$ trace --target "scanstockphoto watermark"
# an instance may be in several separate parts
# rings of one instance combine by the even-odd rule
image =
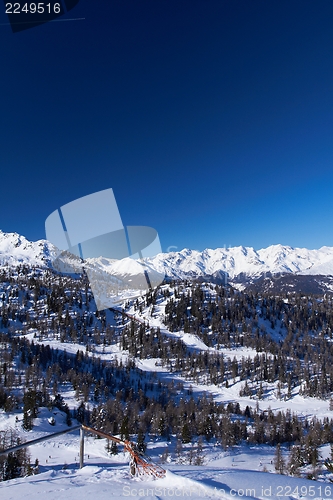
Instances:
[[[171,487],[154,487],[156,488],[143,487],[139,488],[128,486],[124,486],[122,492],[124,497],[135,498],[153,497],[180,498],[214,498],[239,497],[256,497],[256,491],[254,488],[225,490],[224,488],[207,488],[194,485],[195,486]]]
[[[165,487],[159,487],[151,488],[124,486],[122,492],[124,497],[134,498],[155,497],[153,496],[168,498],[248,498],[288,498],[292,497],[297,498],[303,497],[317,499],[332,499],[333,489],[331,485],[324,484],[314,485],[292,485],[287,484],[283,485],[276,485],[272,486],[262,485],[257,488],[250,488],[228,489],[213,487],[215,488],[207,488],[195,485],[191,486]]]
[[[55,247],[54,256],[51,255],[53,268],[60,273],[81,274],[84,270],[88,278],[98,310],[103,310],[114,306],[124,300],[135,298],[160,285],[165,278],[164,267],[158,270],[147,264],[147,259],[152,258],[162,251],[158,234],[155,229],[145,226],[125,226],[122,221],[115,198],[113,190],[109,188],[80,198],[60,207],[49,215],[45,223],[46,237]]]

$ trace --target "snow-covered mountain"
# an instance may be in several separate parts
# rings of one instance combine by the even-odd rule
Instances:
[[[226,272],[231,279],[242,277],[252,277],[257,278],[265,274],[291,273],[313,275],[319,274],[324,275],[333,275],[333,247],[323,247],[317,250],[309,250],[305,248],[295,248],[279,245],[273,245],[266,248],[258,250],[248,247],[219,248],[214,250],[208,249],[201,252],[185,249],[179,252],[158,255],[153,259],[148,260],[149,264],[158,269],[164,265],[166,274],[173,277],[208,276],[220,277]]]
[[[54,246],[45,240],[40,240],[36,242],[32,242],[17,233],[5,233],[0,230],[0,266],[6,265],[15,266],[22,264],[25,264],[33,266],[42,267],[49,266],[56,254]]]
[[[152,258],[144,259],[149,273],[155,271],[165,274],[168,278],[183,279],[209,279],[220,282],[226,281],[226,275],[233,283],[248,283],[263,277],[285,274],[302,275],[316,275],[329,276],[333,275],[333,247],[325,246],[319,249],[293,248],[289,246],[273,245],[259,250],[244,246],[227,248],[207,249],[201,252],[196,250],[184,249],[179,252],[161,253]],[[0,265],[11,265],[26,264],[41,267],[50,266],[58,253],[56,248],[46,240],[31,242],[16,233],[5,233],[0,230]],[[129,258],[117,261],[101,257],[94,259],[88,259],[87,265],[97,268],[122,279],[137,275],[142,268],[137,261]],[[80,265],[78,259],[75,264]]]

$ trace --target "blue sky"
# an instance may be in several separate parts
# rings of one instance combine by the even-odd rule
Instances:
[[[54,22],[13,34],[3,9],[0,13],[1,109],[0,157],[1,189],[0,229],[20,233],[33,240],[45,237],[44,220],[56,208],[77,198],[109,187],[113,187],[124,224],[152,226],[158,231],[164,252],[170,247],[199,249],[241,245],[259,248],[278,243],[294,246],[317,248],[323,245],[333,246],[333,29],[333,4],[331,0],[271,0],[81,0],[66,18],[86,18],[82,21]]]

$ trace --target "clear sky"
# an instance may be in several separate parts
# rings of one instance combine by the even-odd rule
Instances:
[[[64,18],[86,18],[82,20],[49,23],[17,33],[12,33],[4,8],[0,6],[1,122],[0,149],[1,193],[0,229],[7,232],[17,232],[32,240],[45,238],[44,221],[53,210],[81,196],[112,187],[125,225],[145,225],[154,227],[159,233],[163,251],[170,247],[200,249],[244,245],[258,249],[275,243],[313,248],[333,243],[333,1],[329,0],[82,0]]]

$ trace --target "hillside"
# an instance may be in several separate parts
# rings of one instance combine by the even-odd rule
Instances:
[[[60,426],[77,419],[110,433],[140,441],[143,437],[154,459],[164,461],[174,472],[187,475],[187,466],[204,462],[207,467],[229,468],[241,453],[245,470],[275,471],[275,447],[279,444],[285,457],[282,469],[289,474],[317,478],[320,484],[329,483],[330,475],[323,462],[331,456],[328,444],[333,441],[332,396],[333,387],[332,340],[333,321],[331,295],[322,296],[282,293],[273,296],[268,293],[238,291],[229,286],[206,283],[179,282],[166,284],[134,300],[125,300],[118,309],[98,312],[86,277],[61,276],[46,268],[22,266],[2,268],[0,275],[1,378],[0,385],[1,428],[15,428],[22,438],[31,439],[30,434],[37,432],[43,414],[46,427],[45,411],[62,412]],[[110,474],[99,456],[95,458],[102,478]],[[32,456],[41,459],[44,447],[40,446]],[[66,486],[66,473],[59,472],[58,480]],[[200,477],[213,480],[206,468],[208,476],[200,472]]]

